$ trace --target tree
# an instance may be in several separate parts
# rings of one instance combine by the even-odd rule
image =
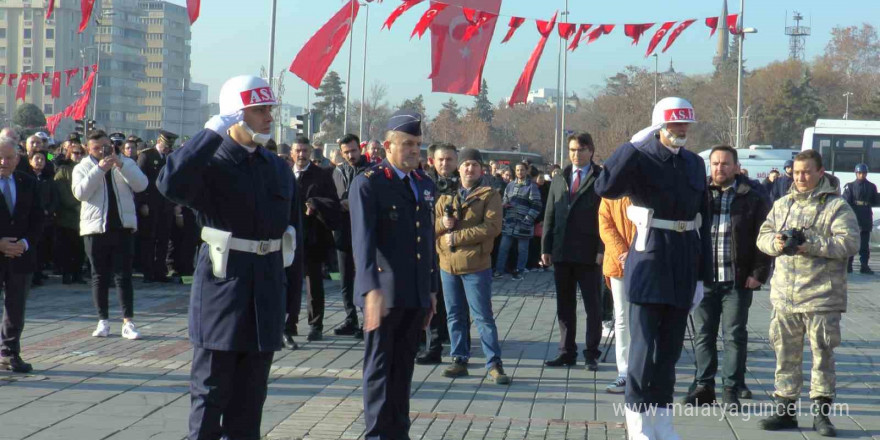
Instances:
[[[345,96],[342,87],[345,83],[335,71],[330,71],[324,79],[319,89],[316,91],[315,96],[320,99],[314,105],[314,109],[322,114],[325,120],[335,124],[341,124],[345,106]]]
[[[775,146],[785,148],[797,144],[801,138],[805,128],[814,125],[816,120],[822,113],[821,103],[818,99],[811,83],[811,74],[807,70],[798,83],[788,79],[782,89],[782,98],[765,115],[768,125],[767,139]]]
[[[494,116],[494,108],[488,98],[488,88],[487,81],[483,79],[481,88],[479,93],[475,99],[475,104],[473,108],[480,119],[487,123],[491,123]]]
[[[363,111],[364,129],[360,131],[360,114],[362,102],[357,101],[353,102],[349,113],[354,116],[350,122],[349,127],[350,132],[356,134],[362,132],[363,136],[362,142],[374,139],[380,139],[385,129],[385,125],[391,114],[391,110],[384,100],[387,95],[387,86],[383,83],[373,83],[363,105]]]
[[[22,128],[31,128],[44,127],[46,124],[46,119],[44,114],[35,104],[26,103],[17,107],[13,116],[13,123]]]
[[[869,101],[855,109],[853,113],[856,119],[871,120],[880,120],[880,91],[877,91]]]
[[[402,102],[398,107],[399,110],[404,110],[413,111],[423,115],[427,115],[426,114],[423,95],[419,94],[416,98],[412,99],[407,99]]]
[[[835,70],[844,74],[848,77],[865,73],[880,73],[880,39],[875,28],[867,23],[863,23],[861,29],[855,26],[843,27],[838,26],[832,29],[832,37],[826,47],[822,62],[828,64]]]

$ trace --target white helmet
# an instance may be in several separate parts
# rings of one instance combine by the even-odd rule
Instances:
[[[667,123],[696,123],[695,112],[691,103],[685,99],[676,97],[668,97],[658,101],[653,110],[652,117],[652,126],[665,125]]]
[[[220,92],[219,103],[221,115],[231,115],[249,107],[267,105],[278,105],[276,98],[270,86],[266,80],[259,77],[248,75],[243,75],[234,77],[226,81],[222,87]]]

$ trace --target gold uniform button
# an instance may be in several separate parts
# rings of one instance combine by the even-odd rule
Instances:
[[[420,243],[421,241],[421,237],[419,237],[421,236],[417,237],[417,243]]]
[[[416,221],[415,225],[418,229],[420,226],[420,222],[418,221]]]
[[[417,205],[416,211],[418,212],[420,209],[419,205],[418,207]]]
[[[420,253],[417,253],[417,260],[420,260],[421,256]]]

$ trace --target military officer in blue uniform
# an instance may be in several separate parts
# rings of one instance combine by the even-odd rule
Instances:
[[[295,232],[289,226],[291,202],[296,196],[292,171],[284,161],[262,146],[267,142],[272,120],[271,109],[277,103],[266,80],[252,76],[238,76],[226,82],[220,92],[220,115],[214,117],[182,148],[170,155],[157,180],[158,190],[174,203],[190,208],[195,212],[204,244],[200,247],[189,306],[189,335],[194,347],[191,371],[191,409],[189,421],[189,439],[259,439],[262,406],[266,397],[268,376],[274,353],[281,348],[285,308],[285,283],[302,280],[285,280],[284,266],[292,264]]]
[[[387,158],[355,178],[349,193],[355,278],[354,295],[356,304],[364,310],[365,346],[363,384],[366,439],[409,439],[409,396],[419,333],[427,327],[435,308],[439,276],[435,257],[433,221],[434,183],[419,169],[422,116],[417,113],[399,111],[389,119],[384,146]]]
[[[684,148],[689,124],[696,122],[693,108],[688,101],[680,98],[665,98],[656,104],[653,114],[653,125],[636,135],[632,141],[619,147],[607,161],[595,184],[597,194],[610,200],[630,196],[633,206],[626,212],[637,228],[635,239],[626,259],[625,284],[630,304],[631,342],[626,392],[626,419],[631,438],[679,439],[672,425],[672,405],[675,380],[675,365],[680,356],[690,309],[702,299],[703,283],[711,279],[711,250],[707,184],[704,162],[699,156]],[[653,416],[651,407],[658,407]]]
[[[870,256],[870,238],[873,225],[873,214],[872,207],[880,205],[880,196],[875,185],[867,180],[868,170],[867,164],[861,163],[855,166],[856,180],[844,186],[843,197],[852,208],[856,215],[860,229],[860,245],[859,256],[861,265],[860,274],[874,274],[868,264]],[[849,257],[848,272],[853,272],[853,265],[854,257]]]

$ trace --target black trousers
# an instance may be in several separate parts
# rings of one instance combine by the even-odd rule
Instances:
[[[648,406],[665,406],[673,403],[673,397],[675,381],[675,366],[681,354],[689,310],[676,308],[670,305],[654,304],[630,303],[629,316],[631,343],[629,353],[625,402],[630,409],[639,412],[645,412]]]
[[[354,283],[355,273],[353,257],[352,253],[339,250],[337,250],[337,258],[341,281],[341,291],[343,306],[346,316],[344,324],[358,326],[358,320],[357,309],[353,301]]]
[[[149,215],[145,217],[138,215],[138,239],[140,243],[141,270],[146,278],[162,278],[167,276],[167,259],[173,213],[168,203],[149,204]]]
[[[191,407],[189,419],[189,440],[258,440],[260,436],[260,427],[263,405],[266,399],[269,373],[275,352],[234,352],[210,350],[194,347],[190,381]]]
[[[559,353],[563,355],[577,356],[576,334],[577,330],[577,288],[580,287],[582,301],[587,315],[585,358],[592,359],[598,358],[601,353],[599,346],[601,341],[602,319],[602,311],[601,290],[602,278],[601,267],[596,265],[554,262],[554,274],[556,289],[557,315],[560,331]]]
[[[302,258],[302,254],[297,251],[297,255],[292,265],[284,269],[287,278],[286,293],[286,302],[287,314],[284,332],[293,335],[298,335],[297,326],[302,304],[302,275],[303,269]],[[292,280],[300,280],[296,283]]]
[[[364,396],[365,439],[409,439],[408,433],[410,428],[409,403],[414,363],[417,347],[417,336],[421,331],[426,311],[425,309],[411,309],[391,308],[388,315],[382,318],[381,324],[377,330],[365,333],[364,354],[363,392]]]
[[[2,345],[0,345],[0,352],[4,356],[11,356],[20,354],[20,340],[25,322],[25,307],[30,288],[31,273],[13,273],[8,264],[0,272],[0,283],[4,296],[2,330]]]
[[[308,303],[307,304],[308,320],[309,324],[312,328],[323,329],[323,321],[325,310],[325,295],[323,271],[324,258],[325,252],[321,251],[309,254],[309,250],[306,250],[306,257],[304,262],[305,276]]]
[[[127,229],[109,231],[103,234],[87,235],[83,237],[85,249],[91,263],[92,287],[93,299],[100,319],[105,320],[109,318],[108,301],[110,278],[113,277],[124,317],[129,319],[133,317],[133,290],[132,279],[133,239],[131,230]]]
[[[871,231],[870,230],[866,231],[860,231],[860,242],[859,255],[860,263],[862,267],[868,267],[868,264],[870,256],[870,241]],[[852,268],[854,260],[854,257],[849,257],[849,267]]]
[[[189,276],[194,274],[196,251],[200,245],[199,230],[195,222],[195,218],[191,210],[184,208],[183,213],[183,227],[179,227],[175,224],[171,230],[166,262],[167,264],[167,271],[182,276]]]
[[[56,234],[56,251],[57,263],[62,274],[75,275],[80,276],[85,258],[84,241],[80,235],[78,229],[71,229],[58,226]]]

